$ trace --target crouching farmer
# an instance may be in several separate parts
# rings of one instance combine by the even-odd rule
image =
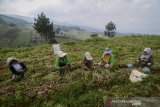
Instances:
[[[88,71],[93,70],[93,60],[91,54],[88,52],[86,52],[82,60],[81,61],[81,67],[85,70],[90,70]]]
[[[151,48],[145,48],[143,52],[142,52],[138,58],[137,62],[135,64],[131,64],[123,65],[124,69],[126,66],[126,68],[141,67],[142,67],[142,71],[145,73],[150,73],[151,69],[150,71],[152,64],[153,66],[153,57],[151,53]]]
[[[151,48],[145,48],[143,52],[140,56],[138,60],[137,60],[140,65],[141,65],[143,69],[142,70],[146,73],[150,72],[150,69],[153,64],[153,56],[151,54]]]
[[[58,57],[56,59],[55,65],[55,69],[60,73],[58,74],[62,74],[66,71],[70,71],[71,69],[71,65],[69,59],[67,55],[67,53],[63,53],[63,51],[60,51],[57,53]]]
[[[27,70],[27,68],[22,62],[15,58],[8,58],[7,60],[7,64],[9,67],[9,68],[13,75],[11,81],[13,82],[20,81],[24,76],[24,74]]]
[[[137,64],[133,65],[133,66],[137,67],[141,66],[142,67],[142,71],[145,73],[149,73],[151,70],[150,69],[153,64],[153,57],[151,53],[151,48],[145,48],[143,52],[143,54],[142,52],[137,61]]]
[[[108,48],[107,47],[101,57],[101,62],[98,63],[98,65],[105,68],[113,71],[114,70],[114,66],[115,60],[114,62],[114,57],[110,49]]]

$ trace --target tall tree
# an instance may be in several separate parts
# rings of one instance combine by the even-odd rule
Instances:
[[[116,26],[111,20],[106,26],[105,24],[106,31],[105,29],[104,34],[110,38],[114,37],[115,34],[116,36]]]
[[[55,38],[54,40],[55,34],[55,33],[53,29],[53,22],[50,22],[49,18],[47,18],[45,14],[44,14],[42,11],[40,15],[39,13],[37,18],[34,18],[34,24],[33,28],[38,32],[36,33],[39,33],[41,37],[45,38],[46,42],[51,42],[49,43],[53,42],[56,42]]]

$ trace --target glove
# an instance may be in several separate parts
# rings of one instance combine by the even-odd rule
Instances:
[[[100,66],[101,64],[101,62],[97,62],[99,63],[96,65]]]
[[[142,65],[146,64],[144,63],[146,62],[141,62]]]
[[[111,65],[107,64],[106,63],[105,68],[109,68],[109,66]]]
[[[147,63],[148,66],[151,66],[151,63]]]

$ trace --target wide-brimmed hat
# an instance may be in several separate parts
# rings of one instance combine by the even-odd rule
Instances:
[[[63,57],[68,54],[63,52],[64,51],[60,51],[56,54],[60,57]]]
[[[19,61],[15,58],[13,57],[11,57],[7,59],[7,65],[8,65],[14,60]]]
[[[86,51],[85,56],[87,60],[92,60],[91,54],[88,52],[87,53]]]
[[[105,49],[105,54],[110,54],[111,52],[112,51],[108,48]]]

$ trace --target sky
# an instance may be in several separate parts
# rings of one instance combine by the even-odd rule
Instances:
[[[160,34],[160,13],[159,15],[160,7],[160,0],[0,0],[0,13],[3,14],[13,14],[25,16],[35,17],[43,11],[47,17],[48,17],[57,21],[62,22],[78,25],[82,25],[99,29],[104,30],[107,23],[111,21],[116,24],[117,30],[117,32],[126,33],[141,33],[156,34]]]

